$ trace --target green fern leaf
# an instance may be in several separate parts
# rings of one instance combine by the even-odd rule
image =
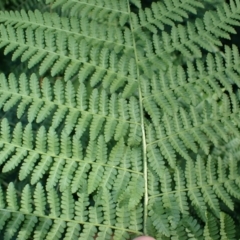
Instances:
[[[0,77],[0,172],[0,230],[4,239],[120,239],[128,240],[140,235],[150,235],[158,239],[239,239],[239,219],[238,215],[240,194],[239,160],[240,132],[239,114],[240,98],[239,89],[240,59],[237,45],[227,46],[240,23],[240,1],[157,0],[150,3],[138,0],[67,0],[25,1],[7,0],[4,8],[0,3],[0,47],[4,56]]]

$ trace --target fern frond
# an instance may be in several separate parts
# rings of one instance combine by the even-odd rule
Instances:
[[[64,86],[58,81],[54,84],[55,89],[54,93],[49,90],[50,86],[49,80],[46,77],[43,81],[42,87],[40,88],[36,75],[32,75],[31,78],[30,84],[26,84],[26,75],[22,74],[20,78],[20,86],[25,85],[24,90],[22,87],[11,90],[11,86],[1,92],[2,97],[6,95],[4,107],[9,104],[8,98],[10,93],[15,101],[11,104],[11,108],[18,104],[18,111],[20,107],[21,111],[24,104],[24,111],[28,111],[28,118],[29,122],[33,122],[35,119],[39,123],[44,121],[47,117],[53,119],[52,127],[53,127],[49,133],[48,138],[51,144],[53,143],[50,137],[52,131],[58,127],[61,121],[65,120],[65,125],[64,129],[68,135],[75,128],[78,134],[79,139],[88,125],[90,125],[91,139],[96,139],[102,128],[105,128],[106,138],[109,140],[108,128],[111,126],[110,132],[116,131],[114,138],[119,139],[127,134],[127,126],[129,126],[129,120],[131,123],[130,128],[131,130],[128,135],[129,141],[134,141],[134,139],[139,139],[140,136],[139,125],[137,116],[132,115],[130,121],[128,111],[133,115],[133,99],[130,101],[129,106],[125,100],[118,97],[118,105],[114,105],[114,112],[118,111],[120,114],[114,114],[115,118],[111,117],[109,121],[108,105],[112,104],[112,100],[107,100],[107,96],[104,90],[102,91],[100,96],[104,95],[105,100],[98,103],[99,96],[98,91],[93,91],[88,106],[84,103],[84,110],[82,110],[83,99],[78,101],[75,107],[75,97],[74,99],[75,92],[70,83],[66,83],[67,87],[65,92],[66,96],[60,100],[59,97],[60,96]],[[0,86],[8,87],[4,85],[6,80],[4,76],[2,76],[3,81]],[[78,90],[84,92],[84,86],[80,85]],[[12,77],[8,80],[17,83],[16,79]],[[68,99],[69,97],[69,86],[71,89],[71,100]],[[26,96],[25,87],[30,90]],[[118,115],[124,117],[119,119]],[[5,139],[8,134],[4,134]],[[51,136],[56,139],[54,134]],[[60,150],[56,149],[52,152]],[[135,106],[137,106],[135,101]]]
[[[71,0],[66,3],[64,1],[60,0],[49,0],[48,3],[51,3],[53,8],[55,8],[59,6],[61,6],[61,10],[64,12],[69,11],[71,17],[72,16],[77,16],[81,15],[82,17],[86,17],[96,19],[101,19],[101,21],[112,22],[110,23],[120,22],[123,26],[126,21],[127,21],[128,17],[128,11],[126,2],[120,1],[116,1],[112,2],[104,1],[96,3],[94,2],[90,2],[90,4],[86,1],[75,1]],[[136,5],[140,6],[139,5],[138,1],[135,1]],[[109,18],[106,18],[107,15],[109,15]]]
[[[113,196],[116,201],[122,202],[123,196],[129,199],[129,206],[132,208],[136,206],[142,197],[143,192],[139,190],[143,188],[143,179],[141,173],[142,169],[138,159],[140,158],[139,153],[140,149],[128,149],[127,153],[130,154],[132,160],[132,170],[131,170],[131,165],[125,163],[130,159],[126,158],[125,162],[121,160],[125,154],[121,151],[124,146],[124,143],[116,145],[111,154],[111,156],[116,155],[115,163],[115,168],[111,169],[111,165],[107,153],[107,146],[103,136],[100,136],[97,141],[98,150],[95,156],[86,155],[84,160],[75,155],[70,158],[71,155],[67,154],[61,153],[62,157],[58,156],[59,150],[59,139],[54,130],[51,127],[47,135],[42,126],[37,135],[38,138],[43,133],[47,140],[47,148],[44,147],[44,151],[39,146],[40,142],[36,144],[36,152],[32,152],[32,146],[36,140],[34,137],[31,141],[31,146],[24,144],[24,141],[19,142],[18,146],[15,145],[13,149],[8,147],[12,145],[11,141],[5,144],[6,154],[3,171],[9,171],[18,166],[20,166],[19,178],[22,180],[31,175],[31,184],[35,184],[44,177],[47,177],[47,190],[59,184],[61,193],[71,185],[72,191],[75,192],[87,181],[88,185],[88,194],[92,193],[96,190],[102,187],[110,189],[114,186],[116,186],[118,190]],[[32,129],[27,125],[23,132],[23,139],[26,132],[32,136]],[[124,186],[122,180],[119,181],[123,175],[129,176],[129,181],[124,180]],[[5,119],[1,124],[6,124],[6,128],[9,128]],[[16,154],[9,155],[13,150],[15,148]],[[138,194],[134,191],[138,185]],[[72,145],[72,139],[69,137],[70,145]],[[130,175],[132,178],[132,184],[130,180]],[[125,185],[128,189],[123,189]],[[134,194],[135,198],[130,197]],[[96,146],[91,144],[88,146]],[[18,129],[19,124],[16,128]]]
[[[190,217],[189,219],[189,217],[185,217],[183,224],[184,227],[188,237],[191,238],[202,239],[202,231],[201,227],[197,222],[196,220]]]
[[[237,239],[239,219],[237,215],[240,183],[239,170],[240,144],[240,132],[239,109],[240,104],[239,53],[237,46],[222,46],[221,38],[229,39],[231,34],[235,34],[240,18],[240,0],[220,1],[173,0],[155,1],[149,6],[139,0],[67,0],[46,0],[46,6],[40,10],[32,10],[32,5],[22,11],[0,11],[0,47],[5,55],[3,64],[11,57],[15,64],[3,66],[1,71],[10,73],[7,78],[3,72],[0,76],[0,165],[2,173],[0,184],[0,228],[4,239],[123,239],[128,240],[142,234],[151,235],[158,239]]]
[[[173,25],[171,30],[171,34],[164,31],[160,37],[158,33],[158,28],[154,28],[153,34],[152,38],[146,37],[147,46],[145,49],[145,58],[141,66],[143,66],[150,63],[153,68],[157,69],[160,64],[161,68],[165,70],[167,66],[172,64],[170,56],[175,51],[179,52],[187,59],[201,58],[202,54],[200,49],[202,48],[210,52],[216,52],[219,46],[223,45],[218,39],[221,37],[226,38],[230,38],[229,33],[236,33],[230,25],[239,25],[239,10],[235,7],[231,7],[225,3],[224,6],[219,6],[216,11],[209,11],[205,13],[203,20],[197,18],[194,25],[188,21],[187,26],[177,25],[179,26]],[[141,28],[140,34],[145,35]],[[143,68],[143,72],[147,73]]]
[[[29,68],[40,63],[39,73],[43,75],[49,70],[51,70],[51,75],[55,76],[65,70],[65,80],[70,80],[73,76],[78,75],[81,82],[85,81],[89,74],[91,74],[91,85],[94,86],[101,80],[108,79],[108,85],[111,84],[111,91],[113,92],[123,85],[124,81],[130,84],[135,81],[134,74],[129,78],[126,73],[122,69],[121,62],[130,62],[130,57],[115,58],[119,66],[116,71],[108,70],[108,60],[111,54],[113,56],[124,48],[131,52],[133,52],[130,32],[126,29],[120,29],[110,26],[105,34],[97,34],[99,31],[93,29],[105,28],[103,24],[102,28],[96,21],[88,22],[85,18],[80,25],[76,18],[73,18],[66,24],[67,19],[61,18],[56,14],[50,15],[46,13],[43,15],[38,11],[26,13],[23,10],[20,15],[18,12],[1,12],[2,16],[0,21],[7,24],[7,28],[2,25],[2,37],[1,46],[6,46],[8,41],[15,42],[10,44],[5,51],[7,53],[12,51],[15,59],[22,54],[21,61],[28,61]],[[26,36],[27,41],[19,41],[18,36]],[[96,45],[96,39],[102,39],[102,43]],[[119,41],[119,46],[115,47],[116,41]],[[87,43],[87,39],[91,39],[91,44]],[[69,37],[68,32],[73,32]],[[32,24],[32,28],[26,27]],[[10,17],[11,22],[7,21]],[[57,21],[59,26],[56,28]],[[51,17],[51,21],[47,20]],[[120,7],[123,4],[119,3]],[[87,23],[89,26],[85,27]],[[9,37],[11,33],[11,40]]]
[[[229,115],[234,116],[237,110],[231,111],[229,105],[232,100],[234,105],[239,105],[237,98],[233,97],[232,98],[223,93],[219,86],[219,81],[229,92],[232,97],[232,89],[231,85],[233,80],[226,81],[227,77],[222,82],[220,77],[219,71],[223,71],[224,67],[224,62],[231,68],[233,67],[227,64],[222,56],[216,55],[215,59],[209,54],[207,58],[208,69],[197,63],[196,64],[200,73],[197,75],[206,79],[209,73],[209,80],[205,81],[201,81],[201,86],[198,85],[198,80],[189,76],[189,82],[186,75],[180,82],[174,84],[159,94],[159,90],[165,87],[164,82],[171,81],[171,76],[181,74],[182,70],[180,67],[172,67],[168,73],[169,78],[165,75],[161,84],[156,82],[153,77],[152,86],[152,95],[148,94],[144,101],[154,101],[158,107],[154,112],[158,111],[161,120],[164,124],[165,129],[158,125],[154,126],[148,128],[147,132],[150,131],[147,136],[149,136],[148,142],[148,146],[158,143],[161,153],[161,157],[167,160],[173,168],[176,164],[176,154],[181,155],[184,159],[189,160],[190,158],[188,151],[191,150],[197,153],[197,144],[207,153],[209,152],[209,140],[217,147],[222,141],[227,142],[229,138],[229,133],[238,135],[238,129],[236,125],[229,120]],[[184,104],[182,89],[186,89],[188,85],[202,90],[206,94],[201,96],[203,103],[196,108],[192,105],[187,110],[183,105],[190,104],[191,94]],[[233,57],[235,46],[232,50],[226,46],[226,54]],[[217,87],[219,95],[210,100],[208,96],[213,95]],[[146,111],[151,115],[157,115],[146,106]],[[214,120],[212,118],[218,114],[222,114],[221,118]],[[219,105],[215,99],[219,99],[221,97],[224,101]],[[189,74],[190,76],[193,67],[189,64]],[[176,101],[177,97],[181,99],[181,103]],[[235,84],[239,85],[239,80],[236,80]],[[157,116],[154,121],[158,122]],[[224,74],[227,75],[228,69]],[[193,95],[194,98],[194,91],[192,91]],[[155,133],[152,132],[155,128]]]
[[[214,215],[208,214],[208,220],[206,225],[204,229],[204,237],[210,239],[222,238],[223,239],[234,239],[235,237],[235,230],[234,228],[235,224],[231,217],[228,215],[222,212],[220,214],[220,222],[219,224],[217,220],[216,222],[216,218]]]
[[[108,202],[111,198],[111,194],[103,190],[101,199],[95,199],[95,206],[89,206],[89,196],[86,195],[86,191],[82,190],[78,195],[79,199],[75,200],[71,194],[70,188],[65,189],[61,194],[60,199],[59,200],[57,191],[53,189],[47,192],[45,190],[39,182],[33,192],[33,195],[29,185],[27,185],[23,188],[21,202],[18,203],[16,197],[16,191],[13,184],[9,184],[7,193],[8,211],[9,215],[3,219],[4,219],[3,225],[7,225],[8,230],[5,232],[4,239],[7,239],[15,234],[18,229],[19,231],[18,237],[26,237],[33,234],[34,238],[43,237],[47,239],[64,237],[66,238],[70,236],[76,238],[88,235],[89,236],[98,231],[99,236],[106,236],[111,237],[114,231],[122,231],[122,233],[127,232],[125,229],[119,226],[112,228],[110,227],[114,225],[116,212],[120,211],[119,207],[115,206],[113,202]],[[85,215],[90,217],[93,220],[91,224],[87,223],[86,220],[81,217]],[[135,233],[135,234],[140,232],[132,226],[130,232]],[[119,224],[125,221],[125,219],[119,219]],[[141,219],[141,209],[138,216]],[[80,211],[74,211],[75,207]],[[34,208],[31,206],[34,201]],[[103,208],[98,205],[98,204],[102,204]],[[88,211],[90,215],[86,215]],[[81,214],[81,207],[83,212]],[[81,202],[85,205],[80,204]],[[4,209],[3,214],[4,217]]]
[[[144,10],[140,10],[138,16],[132,12],[132,16],[134,24],[134,31],[142,31],[139,29],[147,29],[152,32],[156,33],[158,29],[164,30],[165,25],[175,26],[175,22],[183,22],[184,18],[188,18],[189,13],[193,13],[196,14],[196,9],[205,7],[203,4],[197,1],[185,1],[183,2],[178,0],[170,1],[166,0],[162,2],[154,2],[151,7]]]
[[[170,236],[169,226],[167,218],[167,216],[164,212],[164,210],[162,206],[162,202],[160,201],[156,201],[152,207],[152,210],[150,211],[150,215],[152,219],[153,223],[154,226],[157,231],[160,232],[166,236]],[[159,217],[160,215],[161,217],[161,218]]]
[[[189,210],[188,201],[190,201],[192,206],[196,209],[200,219],[206,223],[205,234],[214,234],[209,232],[214,230],[208,230],[208,220],[206,214],[209,210],[214,211],[215,216],[221,220],[220,202],[224,203],[229,209],[233,210],[234,206],[233,199],[238,196],[238,192],[239,186],[236,185],[235,179],[231,179],[227,174],[229,174],[227,165],[223,164],[222,159],[213,159],[209,157],[205,166],[203,159],[198,156],[195,166],[191,160],[187,161],[185,176],[185,178],[180,166],[174,170],[174,177],[166,169],[161,172],[161,182],[162,194],[159,195],[151,196],[151,200],[152,204],[162,204],[169,212],[168,217],[171,211],[175,220],[175,224],[182,224],[185,226],[184,219],[177,215],[176,209],[180,210],[183,216],[188,213]],[[235,235],[232,225],[226,226],[230,234]],[[152,212],[148,213],[152,216],[153,225],[155,220],[161,225],[160,220],[156,220]],[[160,233],[167,236],[168,232],[161,228]],[[173,224],[169,219],[165,224]],[[175,193],[174,200],[171,193],[171,192]],[[159,203],[159,198],[160,196],[163,202]],[[175,190],[170,186],[174,184],[175,186]],[[196,230],[192,229],[193,232],[198,232],[197,227]],[[199,237],[203,234],[199,232]],[[177,208],[175,204],[180,205]],[[163,210],[162,214],[167,210]],[[226,215],[228,219],[230,215]]]
[[[60,190],[63,191],[71,184],[73,176],[73,174],[75,171],[78,164],[74,161],[69,162],[71,161],[68,162],[64,165],[62,173],[60,179]]]

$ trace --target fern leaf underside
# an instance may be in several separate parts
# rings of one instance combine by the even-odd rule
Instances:
[[[239,150],[240,125],[239,116],[240,58],[237,46],[222,45],[222,38],[230,39],[230,35],[235,33],[234,26],[240,26],[240,0],[230,0],[228,4],[223,1],[214,6],[207,1],[185,0],[157,1],[147,8],[138,0],[91,1],[57,0],[46,0],[46,9],[27,10],[15,11],[0,11],[0,46],[19,66],[6,75],[4,71],[0,74],[0,154],[1,176],[0,201],[0,229],[5,239],[131,239],[138,235],[147,234],[159,239],[237,239],[240,234],[236,227],[240,218],[233,212],[238,210],[240,197]]]

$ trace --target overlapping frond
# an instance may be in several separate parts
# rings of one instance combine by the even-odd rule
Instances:
[[[25,63],[29,68],[38,70],[39,74],[27,72],[22,74],[0,75],[0,161],[2,175],[7,176],[5,180],[0,179],[0,228],[5,239],[124,239],[128,240],[143,233],[159,239],[234,239],[239,218],[232,213],[238,208],[240,181],[239,169],[240,141],[239,107],[240,103],[240,57],[236,46],[220,48],[222,44],[220,40],[236,33],[234,27],[240,25],[240,0],[230,0],[228,4],[223,1],[210,10],[204,9],[205,5],[213,5],[209,1],[183,0],[154,1],[150,7],[143,7],[140,0],[46,0],[46,7],[51,11],[0,11],[0,46],[6,55],[10,54],[13,61]],[[14,173],[17,177],[13,180]]]
[[[217,218],[213,215],[209,214],[207,223],[204,229],[204,237],[208,239],[215,239],[219,238],[228,239],[234,239],[236,235],[234,234],[236,233],[235,229],[235,225],[233,219],[228,215],[222,212],[220,214],[220,223]]]
[[[87,192],[91,194],[100,188],[111,190],[114,185],[114,189],[118,189],[113,196],[115,200],[122,204],[123,197],[127,204],[133,208],[137,205],[143,194],[143,179],[141,167],[136,164],[141,156],[141,148],[137,147],[130,147],[125,145],[123,139],[121,144],[117,144],[113,147],[108,146],[103,136],[99,136],[96,140],[90,139],[86,152],[82,146],[82,141],[75,135],[68,135],[63,129],[61,136],[51,126],[48,131],[43,126],[35,133],[30,123],[23,128],[21,124],[17,124],[15,128],[11,129],[7,120],[3,119],[1,125],[1,164],[3,167],[2,172],[8,172],[19,167],[19,178],[21,181],[27,178],[31,179],[31,184],[35,184],[45,177],[48,189],[58,186],[61,192],[70,186],[73,193],[84,187],[84,183],[88,185]],[[123,158],[129,161],[129,157],[133,159],[133,164],[129,165],[125,165]],[[137,193],[133,182],[136,180],[139,187]],[[124,185],[120,178],[125,175],[129,177],[124,180]],[[135,201],[130,200],[133,193],[135,196]],[[126,156],[125,151],[131,156]],[[94,153],[96,146],[98,151]],[[68,144],[67,152],[65,145]],[[111,158],[107,154],[109,151]],[[127,187],[126,190],[123,186]]]
[[[193,1],[187,0],[183,1],[177,0],[173,0],[169,1],[165,0],[161,2],[153,2],[151,8],[147,8],[143,10],[140,10],[138,14],[132,13],[131,17],[132,17],[134,24],[134,31],[143,31],[145,28],[152,32],[156,33],[160,30],[164,30],[166,25],[175,26],[177,22],[182,22],[186,18],[188,18],[190,13],[196,14],[198,8],[202,8],[205,6],[201,2],[194,0]]]
[[[161,187],[161,194],[156,194],[156,191],[150,198],[150,215],[156,230],[161,234],[167,236],[180,229],[182,225],[185,227],[185,221],[189,214],[190,207],[196,211],[197,217],[195,215],[196,229],[189,232],[193,234],[199,233],[199,239],[203,238],[203,232],[199,229],[203,222],[205,223],[204,236],[213,234],[220,235],[222,230],[226,235],[229,234],[235,236],[234,227],[234,222],[229,215],[221,211],[224,207],[234,211],[234,198],[240,199],[239,191],[240,187],[239,175],[235,167],[237,162],[231,161],[225,163],[221,158],[215,159],[208,157],[208,159],[203,159],[198,155],[195,165],[192,160],[186,162],[185,173],[180,166],[174,169],[174,173],[170,173],[166,168],[162,169],[159,183]],[[219,218],[219,224],[216,223],[216,230],[211,225],[211,217],[209,220],[207,212],[211,215],[210,212],[214,213],[215,218]],[[183,236],[189,234],[186,228],[185,228]],[[231,224],[225,222],[225,218],[231,222]],[[158,209],[159,213],[155,213],[154,209]],[[211,239],[217,239],[213,235]],[[155,176],[155,182],[157,179]]]
[[[80,139],[86,130],[90,130],[90,139],[95,140],[100,134],[104,134],[107,143],[112,139],[119,140],[124,137],[130,146],[139,145],[141,141],[141,130],[139,119],[139,111],[136,98],[131,97],[129,103],[118,95],[114,94],[110,96],[105,90],[99,91],[96,89],[89,94],[90,99],[87,100],[86,87],[81,83],[76,91],[73,85],[70,81],[65,84],[60,80],[56,81],[54,85],[45,77],[41,82],[34,73],[29,80],[24,73],[17,79],[12,73],[7,79],[2,73],[0,81],[1,90],[0,91],[0,103],[1,109],[6,112],[16,108],[16,114],[19,119],[27,115],[28,122],[33,123],[33,122],[40,123],[50,121],[52,129],[57,129],[61,123],[64,123],[64,130],[66,134],[61,136],[66,139],[74,129],[76,138]],[[65,152],[69,146],[67,144]]]
[[[234,45],[232,49],[226,47],[224,55],[215,55],[215,60],[211,54],[207,54],[206,65],[199,61],[196,61],[196,67],[190,62],[186,71],[181,67],[172,66],[163,76],[160,71],[161,76],[153,76],[150,87],[145,87],[143,82],[144,99],[143,103],[146,111],[152,120],[153,124],[149,124],[146,128],[147,138],[147,151],[151,156],[149,161],[156,162],[155,158],[164,159],[173,169],[177,163],[177,157],[180,156],[186,160],[191,159],[191,153],[198,153],[198,149],[203,150],[205,154],[209,154],[210,146],[219,146],[222,142],[226,143],[234,136],[239,137],[239,122],[237,119],[239,112],[239,97],[234,94],[232,88],[233,84],[240,86],[240,82],[238,78],[239,70],[239,59],[236,48]],[[160,77],[161,81],[157,81]],[[163,123],[159,126],[159,122]]]
[[[35,12],[29,11],[28,13],[23,10],[20,12],[1,12],[0,20],[3,24],[1,26],[0,47],[5,47],[4,54],[12,52],[12,61],[20,57],[22,62],[28,62],[28,67],[31,68],[37,64],[39,65],[39,71],[40,75],[46,74],[50,71],[51,76],[63,75],[66,81],[76,77],[81,82],[90,81],[92,87],[103,81],[103,88],[109,88],[112,93],[123,87],[123,96],[128,96],[136,90],[136,75],[132,59],[134,58],[132,37],[129,29],[124,27],[120,28],[105,25],[93,20],[89,22],[87,19],[68,18],[60,17],[56,14],[42,13],[36,10]],[[132,68],[128,70],[129,63]]]
[[[239,144],[232,139],[239,139],[239,123],[238,119],[239,111],[239,95],[234,92],[233,85],[239,86],[239,56],[237,48],[233,45],[232,49],[226,46],[224,54],[207,54],[206,63],[197,60],[195,64],[189,62],[185,71],[181,66],[173,66],[163,73],[159,71],[159,76],[154,74],[150,85],[145,83],[142,78],[143,105],[148,117],[152,121],[145,124],[147,147],[146,151],[149,165],[150,201],[149,213],[155,231],[163,237],[176,236],[183,240],[186,235],[199,239],[203,239],[204,232],[199,230],[204,223],[207,232],[209,221],[205,212],[213,213],[224,225],[217,225],[215,230],[211,228],[211,234],[221,235],[221,233],[231,236],[235,235],[232,225],[225,226],[225,222],[220,219],[223,215],[234,224],[232,218],[224,212],[226,207],[233,212],[235,199],[239,199],[239,183],[238,160],[233,160],[231,153],[224,153],[224,160],[218,152],[224,144],[229,147],[229,142],[234,145],[237,152]],[[186,220],[193,208],[196,213],[195,222],[192,226]],[[216,154],[212,153],[212,148],[216,148]]]
[[[39,183],[33,188],[26,184],[21,192],[16,190],[13,183],[10,183],[5,194],[1,185],[0,195],[2,202],[7,208],[1,210],[1,230],[6,226],[8,231],[5,231],[2,239],[10,239],[15,236],[18,239],[27,239],[31,236],[32,239],[60,239],[62,238],[71,240],[78,239],[111,239],[114,234],[114,239],[128,239],[139,234],[139,225],[130,219],[136,219],[134,215],[136,213],[128,210],[129,219],[123,218],[116,213],[121,212],[122,215],[128,208],[120,209],[111,199],[111,195],[109,191],[105,189],[101,190],[97,198],[93,200],[87,193],[87,189],[83,189],[77,194],[75,198],[71,195],[69,187],[60,194],[54,189],[47,190]],[[116,237],[121,232],[122,236]]]
[[[240,14],[238,6],[240,1],[231,1],[231,5],[225,3],[217,7],[217,11],[207,11],[204,15],[203,19],[198,18],[193,22],[188,22],[184,25],[180,25],[172,24],[171,32],[161,31],[159,34],[158,30],[163,28],[162,26],[154,27],[147,30],[153,33],[150,38],[144,29],[136,24],[136,28],[139,29],[139,37],[144,38],[145,43],[145,47],[141,54],[146,56],[141,58],[141,67],[146,74],[148,73],[146,66],[150,66],[154,69],[158,69],[159,65],[163,70],[174,61],[173,54],[180,53],[184,59],[191,60],[202,57],[202,49],[203,49],[209,52],[216,52],[222,44],[219,38],[230,38],[230,34],[237,33],[232,26],[240,26]],[[153,11],[157,11],[156,7]],[[149,13],[150,17],[153,13]],[[149,20],[145,22],[149,24]],[[163,15],[156,15],[161,17]],[[196,1],[190,1],[194,3]],[[176,22],[175,18],[173,22]]]
[[[103,1],[75,1],[71,0],[66,2],[67,1],[61,0],[49,0],[45,2],[52,4],[51,5],[51,8],[55,9],[56,7],[60,7],[62,12],[67,13],[71,16],[78,16],[78,17],[91,19],[98,20],[98,19],[102,22],[106,22],[111,24],[112,25],[118,25],[119,24],[123,25],[127,22],[129,17],[128,10],[128,6],[126,1],[120,1],[120,0],[108,2],[107,0]],[[134,1],[137,2],[139,1]]]

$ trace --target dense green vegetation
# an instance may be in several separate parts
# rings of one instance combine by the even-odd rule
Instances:
[[[0,234],[5,239],[65,239],[128,240],[143,234],[151,235],[157,239],[228,239],[239,239],[240,185],[239,163],[240,157],[240,61],[239,49],[240,0],[203,0],[144,0],[1,0],[0,5],[0,200]]]

